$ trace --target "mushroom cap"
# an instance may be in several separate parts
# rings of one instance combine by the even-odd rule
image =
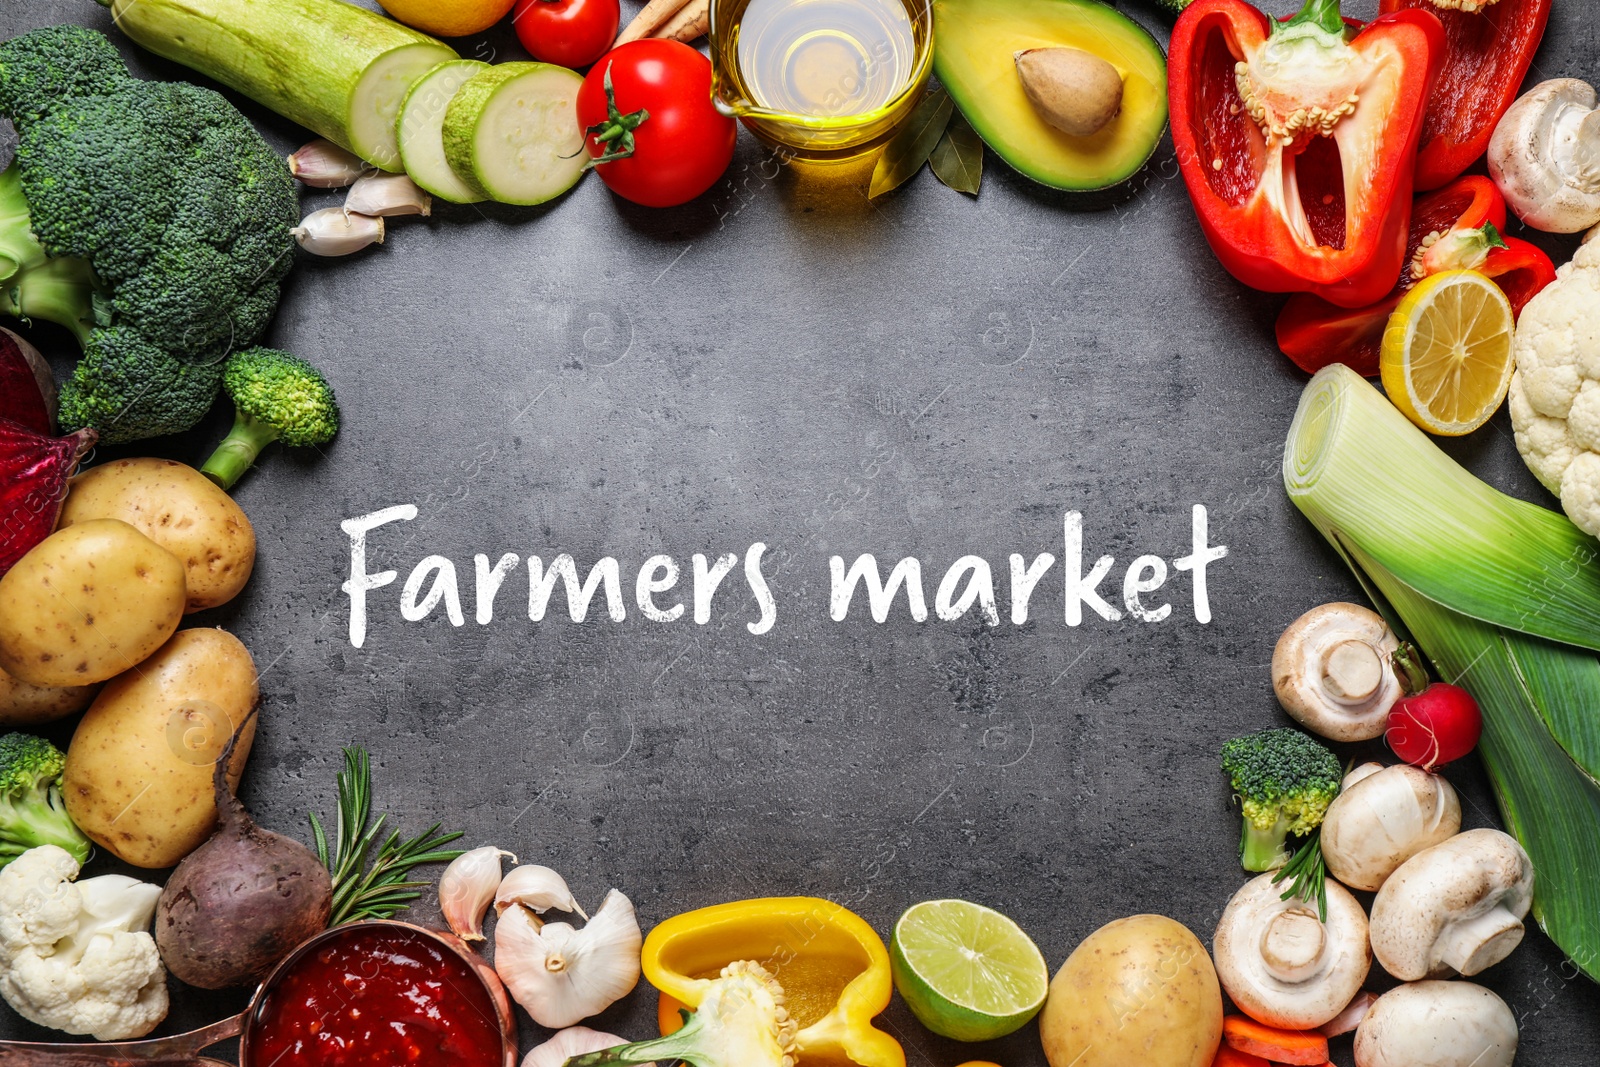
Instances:
[[[1390,709],[1404,692],[1391,658],[1399,642],[1380,615],[1360,605],[1335,601],[1311,609],[1284,630],[1276,645],[1272,663],[1273,686],[1284,709],[1305,728],[1325,738],[1342,742],[1370,740],[1383,734]]]
[[[1376,891],[1398,867],[1421,851],[1445,841],[1459,832],[1462,818],[1459,796],[1446,779],[1405,763],[1384,767],[1374,763],[1355,768],[1346,777],[1343,789],[1329,807],[1321,828],[1322,851],[1329,870],[1343,884],[1357,890]]]
[[[1515,1015],[1499,996],[1481,986],[1463,981],[1421,981],[1397,987],[1377,999],[1357,1030],[1354,1049],[1356,1067],[1511,1067],[1518,1045],[1518,1030]]]
[[[1266,873],[1252,880],[1237,892],[1224,911],[1214,936],[1213,953],[1219,980],[1236,1006],[1253,1018],[1267,1025],[1296,1029],[1313,1029],[1336,1017],[1362,987],[1371,965],[1367,918],[1356,898],[1336,882],[1327,882],[1328,921],[1319,922],[1315,906],[1297,899],[1281,900],[1287,886],[1273,883],[1274,873]]]
[[[1517,100],[1499,121],[1488,145],[1489,174],[1517,216],[1529,225],[1549,232],[1567,233],[1581,231],[1600,222],[1600,115],[1596,115],[1597,93],[1592,86],[1576,78],[1562,78],[1543,81]]]
[[[1514,838],[1496,829],[1477,829],[1461,833],[1414,855],[1393,872],[1376,894],[1371,911],[1371,940],[1373,952],[1389,974],[1406,981],[1456,974],[1471,976],[1502,960],[1520,943],[1524,933],[1523,920],[1531,906],[1534,874],[1530,858]]]

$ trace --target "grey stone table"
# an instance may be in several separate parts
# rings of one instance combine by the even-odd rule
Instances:
[[[322,456],[271,455],[237,490],[261,537],[257,574],[243,597],[198,621],[236,631],[261,665],[266,707],[243,795],[263,824],[307,838],[306,810],[331,813],[341,745],[371,748],[379,807],[412,833],[437,820],[561,871],[589,906],[615,885],[631,895],[646,926],[688,908],[754,895],[817,894],[848,903],[884,933],[911,902],[954,895],[988,903],[1020,921],[1055,967],[1095,927],[1132,912],[1165,912],[1205,936],[1243,877],[1233,857],[1238,829],[1215,755],[1225,737],[1282,722],[1266,669],[1277,633],[1312,604],[1359,595],[1346,571],[1284,497],[1277,472],[1282,442],[1304,378],[1275,351],[1270,329],[1281,300],[1244,289],[1204,246],[1166,144],[1126,199],[1091,212],[1016,175],[991,155],[982,195],[973,201],[923,176],[870,204],[863,172],[824,182],[781,167],[745,135],[732,169],[711,193],[682,209],[648,212],[616,199],[594,178],[545,210],[443,207],[430,221],[396,224],[385,247],[348,261],[301,263],[269,340],[327,366],[345,410],[345,434]],[[1208,568],[1211,622],[1197,622],[1187,573],[1145,600],[1173,604],[1166,620],[1064,623],[1061,563],[1038,586],[1026,625],[1012,623],[1008,556],[1063,552],[1063,515],[1082,513],[1086,555],[1117,557],[1109,592],[1136,555],[1186,556],[1196,503],[1229,555]],[[1525,1064],[1564,1067],[1600,1061],[1600,993],[1540,934],[1484,978],[1520,1016]],[[559,593],[542,622],[528,620],[526,565],[509,575],[492,623],[477,622],[473,556],[618,559],[626,620],[611,622],[599,598],[581,626],[568,620]],[[650,620],[634,603],[635,575],[650,556],[671,555],[683,573],[666,609],[691,585],[694,555],[744,554],[759,541],[777,616],[767,632],[737,566],[712,604],[709,622]],[[842,623],[829,617],[830,557],[920,558],[931,616],[919,624],[900,605],[880,626],[859,597]],[[917,1066],[986,1058],[1014,1067],[1044,1064],[1035,1027],[990,1046],[967,1048],[928,1035],[897,998],[883,1019]],[[371,534],[369,567],[401,578],[371,593],[365,643],[350,643],[346,519],[409,503],[419,515]],[[1594,77],[1600,41],[1588,0],[1559,0],[1535,73]],[[994,569],[1000,624],[938,618],[934,592],[949,565],[971,553]],[[461,575],[464,621],[401,618],[401,584],[430,554],[448,557]],[[1550,504],[1518,459],[1504,418],[1449,449],[1497,487]],[[64,20],[111,28],[93,0],[12,0],[0,9],[0,37]],[[235,1011],[243,997],[177,990],[167,1033]],[[595,1025],[638,1037],[651,1032],[655,999],[644,986]],[[1498,821],[1480,764],[1451,767],[1473,826]],[[151,447],[196,463],[227,425],[223,411],[191,439]],[[459,46],[480,59],[522,56],[505,28]],[[304,133],[246,103],[273,143],[291,149]],[[142,75],[188,76],[119,42]],[[45,1036],[5,1011],[0,1037]],[[64,334],[34,333],[65,364]],[[1572,246],[1533,235],[1563,261]]]

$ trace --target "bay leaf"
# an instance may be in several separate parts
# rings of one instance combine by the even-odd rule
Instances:
[[[915,175],[927,161],[947,127],[954,108],[953,102],[946,91],[941,87],[928,93],[886,145],[874,168],[868,198],[875,198],[893,190]]]
[[[934,173],[947,187],[975,196],[979,193],[983,173],[984,145],[982,139],[959,111],[955,109],[944,134],[931,154],[929,162]]]

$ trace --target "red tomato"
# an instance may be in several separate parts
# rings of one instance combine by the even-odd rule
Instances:
[[[572,68],[587,67],[605,53],[617,36],[620,23],[620,0],[517,0],[513,21],[518,36],[523,45],[535,59]]]
[[[577,96],[578,120],[589,132],[588,144],[598,174],[617,195],[650,208],[680,205],[704,193],[724,174],[732,159],[736,135],[735,121],[717,111],[711,101],[711,65],[707,58],[689,45],[667,40],[640,40],[618,47],[593,66]]]
[[[1388,718],[1385,740],[1397,756],[1407,763],[1429,770],[1460,758],[1475,749],[1482,733],[1482,718],[1477,702],[1462,688],[1444,683],[1433,683],[1419,693],[1403,697],[1395,703]]]

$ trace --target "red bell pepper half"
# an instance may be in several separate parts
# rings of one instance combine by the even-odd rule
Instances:
[[[1413,206],[1407,250],[1408,265],[1391,292],[1382,299],[1361,309],[1340,308],[1310,294],[1292,295],[1277,319],[1276,334],[1280,349],[1303,370],[1312,373],[1332,363],[1342,362],[1366,377],[1378,374],[1382,337],[1389,317],[1411,286],[1424,277],[1450,269],[1474,269],[1494,279],[1507,296],[1516,315],[1536,292],[1555,279],[1555,266],[1542,250],[1523,240],[1501,237],[1498,230],[1506,224],[1507,208],[1502,195],[1488,178],[1472,174],[1417,198]]]
[[[1443,55],[1444,37],[1438,19],[1424,11],[1399,11],[1357,29],[1341,20],[1338,0],[1308,0],[1298,16],[1278,23],[1242,0],[1194,0],[1174,26],[1169,55],[1170,109],[1178,160],[1202,229],[1223,265],[1246,285],[1273,292],[1312,292],[1339,306],[1362,307],[1391,290],[1404,262],[1414,163],[1428,94]]]
[[[1546,28],[1553,0],[1381,0],[1380,11],[1387,13],[1408,9],[1431,11],[1442,21],[1446,40],[1444,63],[1429,99],[1419,151],[1415,182],[1418,189],[1427,190],[1444,186],[1484,154],[1495,126],[1516,98]]]

